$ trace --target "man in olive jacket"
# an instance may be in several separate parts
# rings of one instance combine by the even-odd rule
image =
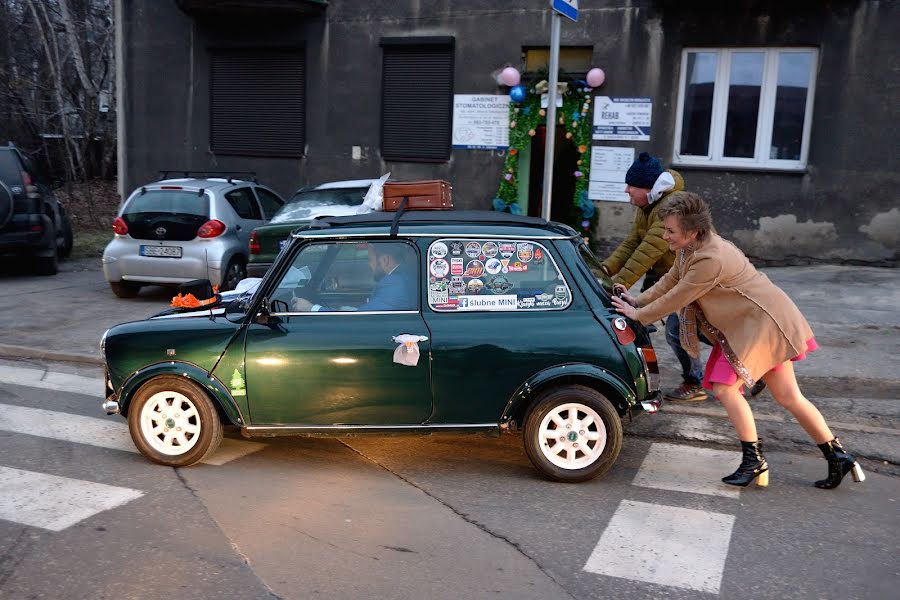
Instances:
[[[658,159],[644,152],[639,155],[627,172],[625,192],[629,195],[631,204],[638,208],[630,234],[602,264],[614,283],[630,288],[644,275],[642,292],[652,286],[670,269],[674,262],[674,255],[663,238],[664,226],[656,213],[669,195],[684,188],[683,180],[680,174],[673,170],[664,170]],[[692,401],[704,400],[708,395],[702,387],[703,366],[698,358],[693,358],[681,347],[677,314],[671,314],[666,321],[666,339],[681,364],[683,382],[679,387],[664,393],[668,400]]]

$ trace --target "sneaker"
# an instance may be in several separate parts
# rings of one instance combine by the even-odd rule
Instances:
[[[671,401],[679,401],[690,402],[701,401],[707,399],[708,395],[706,391],[701,385],[692,383],[684,382],[677,388],[667,391],[664,395],[664,399]]]

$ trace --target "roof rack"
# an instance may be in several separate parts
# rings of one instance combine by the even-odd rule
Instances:
[[[344,226],[387,226],[393,229],[394,225],[452,224],[461,223],[484,225],[497,225],[547,228],[567,236],[578,234],[566,224],[546,221],[542,218],[487,210],[434,210],[428,211],[408,210],[401,212],[399,220],[397,212],[374,212],[356,215],[323,217],[315,219],[309,224],[308,229],[325,229]],[[396,235],[396,230],[391,232]]]
[[[159,170],[160,180],[164,180],[168,178],[170,174],[180,175],[186,178],[198,178],[207,179],[211,176],[225,179],[231,184],[235,179],[244,180],[248,179],[255,183],[259,183],[255,172],[251,171],[212,171],[172,170]]]

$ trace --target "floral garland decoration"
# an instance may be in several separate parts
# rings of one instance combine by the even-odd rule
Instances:
[[[577,217],[571,225],[590,241],[593,239],[598,217],[593,203],[588,197],[590,162],[591,123],[588,116],[591,104],[591,88],[582,81],[577,81],[576,86],[561,82],[563,105],[557,111],[558,125],[565,129],[567,138],[577,149],[580,155],[573,175],[575,179],[575,189],[572,200]],[[540,107],[541,95],[549,89],[546,81],[541,81],[526,91],[525,98],[520,102],[509,102],[509,142],[498,192],[493,201],[493,209],[517,214],[521,212],[518,203],[518,176],[519,152],[529,147],[538,127],[546,120],[546,111]]]

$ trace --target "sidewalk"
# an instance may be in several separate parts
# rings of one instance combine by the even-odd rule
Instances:
[[[857,453],[870,459],[891,462],[889,470],[900,464],[900,368],[900,269],[826,265],[820,266],[767,268],[762,270],[791,296],[809,320],[821,348],[795,365],[801,388],[820,408],[836,432]],[[157,287],[145,288],[137,299],[117,299],[106,284],[98,260],[63,261],[59,275],[50,278],[0,273],[0,301],[5,308],[0,313],[0,359],[13,360],[65,361],[89,370],[102,366],[98,340],[106,329],[118,323],[140,319],[168,307],[173,291]],[[713,399],[697,403],[665,404],[661,413],[627,424],[628,432],[637,435],[735,445],[734,434],[722,408]],[[818,453],[801,428],[766,392],[750,401],[769,449],[793,450],[799,445]],[[660,362],[664,389],[680,384],[680,369],[660,330],[652,336]]]

